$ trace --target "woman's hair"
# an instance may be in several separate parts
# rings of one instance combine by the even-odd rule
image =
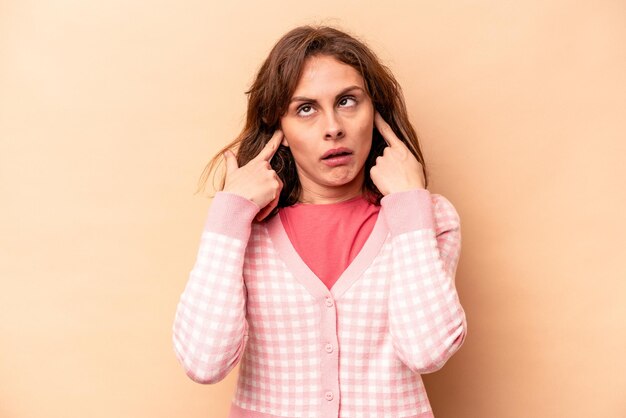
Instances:
[[[395,133],[407,146],[421,164],[426,188],[428,184],[428,177],[425,164],[416,133],[409,120],[401,88],[391,72],[364,43],[333,27],[317,26],[299,26],[285,34],[275,45],[259,70],[249,90],[245,92],[248,96],[248,102],[245,126],[237,138],[223,148],[206,166],[201,176],[197,193],[206,182],[210,173],[223,158],[223,152],[230,148],[237,156],[237,162],[240,167],[246,164],[259,153],[279,126],[281,116],[285,114],[308,57],[319,55],[330,56],[354,68],[363,78],[366,90],[375,108],[389,124]],[[284,184],[277,206],[269,216],[273,215],[282,207],[290,206],[298,202],[301,194],[301,187],[297,173],[294,158],[289,148],[281,145],[271,160],[271,165]],[[377,156],[382,155],[386,143],[374,125],[372,148],[365,164],[364,194],[372,203],[379,204],[383,195],[374,184],[369,174],[370,168],[375,165]],[[219,190],[223,190],[225,179],[224,173]]]

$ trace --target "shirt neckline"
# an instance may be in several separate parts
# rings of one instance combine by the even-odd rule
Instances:
[[[337,299],[357,281],[371,264],[387,238],[389,230],[385,222],[381,208],[372,231],[360,251],[332,286],[329,290],[321,279],[314,273],[302,259],[289,239],[280,216],[273,216],[267,223],[267,228],[270,238],[274,244],[279,256],[284,262],[286,266],[299,282],[314,296],[320,298],[326,298],[330,296]]]

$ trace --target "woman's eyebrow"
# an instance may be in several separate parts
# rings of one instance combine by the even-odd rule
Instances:
[[[350,91],[357,89],[363,91],[365,90],[362,87],[355,85],[346,88],[339,92],[336,96],[337,97],[341,96],[345,94]],[[291,98],[290,103],[296,101],[305,101],[315,103],[317,103],[317,101],[318,100],[309,98],[302,96],[295,96]]]

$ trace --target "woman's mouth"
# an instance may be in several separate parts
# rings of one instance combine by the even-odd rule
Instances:
[[[327,151],[321,158],[324,163],[329,166],[333,167],[335,166],[348,164],[352,159],[353,155],[351,150],[346,148],[339,148]]]

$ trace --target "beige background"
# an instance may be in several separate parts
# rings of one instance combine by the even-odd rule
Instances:
[[[274,42],[289,29],[302,23],[330,23],[361,36],[395,72],[402,86],[432,174],[432,191],[448,196],[461,215],[464,244],[456,282],[468,317],[469,331],[465,346],[440,372],[424,377],[437,418],[626,417],[626,258],[624,206],[626,202],[626,2],[508,1],[444,1],[383,3],[379,1],[252,2],[168,1],[54,1],[5,0],[0,3],[0,412],[2,418],[225,417],[236,380],[236,370],[218,385],[204,386],[189,381],[174,357],[170,335],[176,304],[193,264],[209,199],[193,194],[200,171],[213,153],[240,131],[245,110],[244,91]]]

